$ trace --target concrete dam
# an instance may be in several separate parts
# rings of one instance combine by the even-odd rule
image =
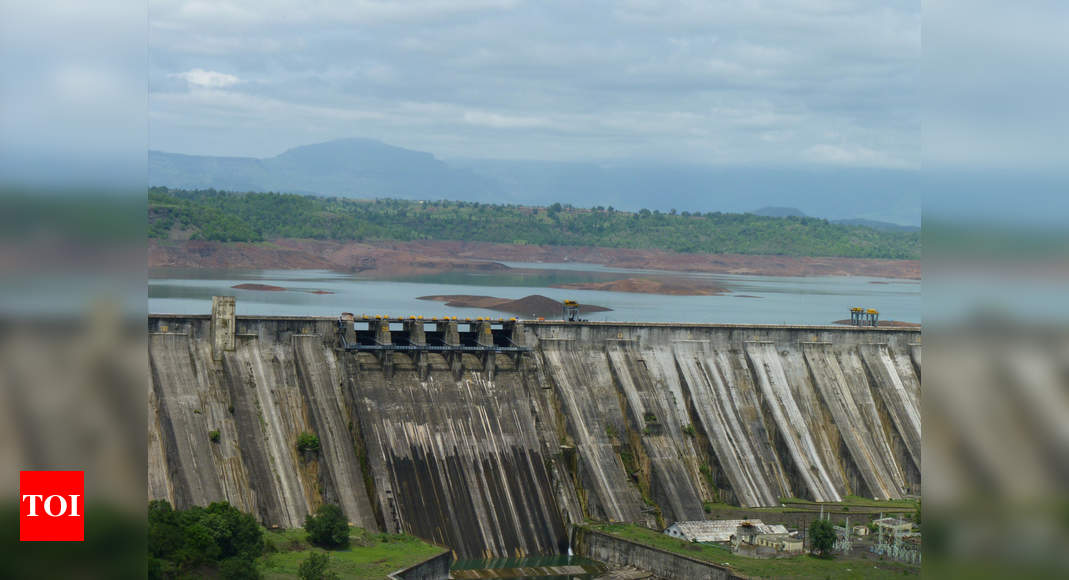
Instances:
[[[185,507],[225,499],[270,526],[301,527],[307,514],[324,501],[339,504],[352,523],[373,531],[406,532],[452,548],[460,558],[563,553],[568,547],[567,525],[588,520],[639,522],[653,527],[704,517],[703,501],[723,501],[749,507],[777,505],[786,496],[833,502],[848,494],[882,499],[920,493],[920,330],[892,328],[386,319],[234,316],[233,300],[215,303],[212,315],[150,315],[149,495]],[[298,451],[295,441],[303,431],[319,436],[319,451]]]

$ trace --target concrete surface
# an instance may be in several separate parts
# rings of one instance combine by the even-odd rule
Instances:
[[[454,549],[459,558],[561,553],[567,549],[566,526],[586,519],[638,522],[653,526],[704,517],[702,502],[719,500],[750,507],[778,505],[781,496],[833,501],[848,494],[885,499],[920,492],[920,331],[909,329],[677,324],[525,322],[472,328],[478,343],[513,341],[533,347],[531,354],[381,353],[339,351],[336,318],[234,317],[232,350],[207,316],[151,315],[149,349],[152,377],[149,411],[149,494],[183,507],[225,499],[269,525],[300,527],[306,514],[324,501],[339,503],[352,522],[370,530],[406,531]],[[397,322],[393,342],[409,336],[412,343],[446,335],[428,320],[425,334]],[[318,434],[322,449],[316,454],[298,453],[294,442],[303,430]],[[218,444],[209,440],[211,430],[221,431]]]

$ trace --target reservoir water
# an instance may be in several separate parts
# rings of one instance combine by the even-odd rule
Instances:
[[[512,315],[484,309],[447,307],[443,302],[419,300],[420,296],[460,294],[483,295],[515,299],[538,293],[557,300],[572,299],[613,309],[586,316],[593,321],[616,321],[787,324],[826,324],[849,317],[849,307],[856,306],[879,309],[882,319],[921,323],[921,281],[859,277],[782,277],[671,272],[611,268],[589,264],[542,264],[502,262],[513,269],[494,272],[458,272],[384,280],[328,270],[241,270],[153,269],[149,271],[148,304],[149,313],[207,314],[212,295],[236,295],[238,315],[269,315],[334,316],[343,311],[371,315],[410,316],[507,317]],[[676,296],[552,288],[554,284],[605,281],[629,277],[678,278],[707,281],[730,292],[713,296]],[[231,286],[250,283],[284,287],[284,291],[242,290]]]

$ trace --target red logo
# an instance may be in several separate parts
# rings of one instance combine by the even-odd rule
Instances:
[[[84,541],[84,471],[21,471],[19,491],[20,503],[20,541]]]

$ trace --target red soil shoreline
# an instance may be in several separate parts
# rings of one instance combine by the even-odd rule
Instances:
[[[150,240],[148,262],[154,268],[261,269],[321,269],[356,272],[366,276],[384,278],[426,275],[454,271],[489,272],[510,269],[497,261],[530,262],[534,263],[581,262],[621,268],[768,276],[862,276],[920,280],[920,261],[900,260],[721,254],[686,254],[654,250],[559,246],[530,246],[473,242],[431,241],[399,242],[342,242],[299,239],[279,239],[263,244],[198,241],[168,241]]]
[[[728,290],[701,281],[685,280],[658,280],[642,278],[628,278],[604,282],[574,283],[551,285],[555,288],[588,290],[669,295],[705,296],[718,295],[728,293]]]

